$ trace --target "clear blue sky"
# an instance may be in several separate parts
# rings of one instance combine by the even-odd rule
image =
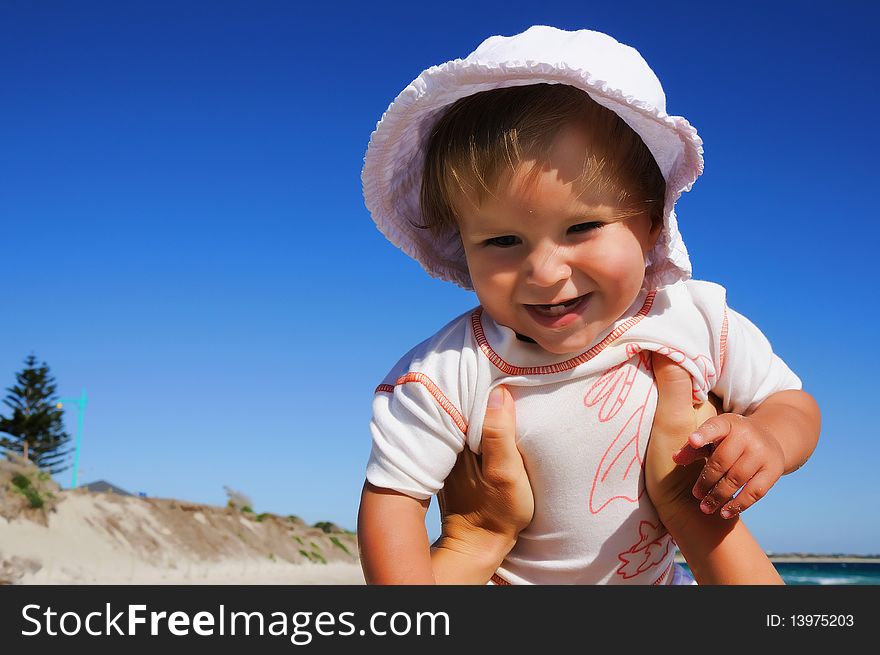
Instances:
[[[686,116],[704,139],[706,170],[677,210],[696,276],[726,285],[730,305],[757,323],[819,401],[824,419],[821,442],[808,466],[784,479],[745,517],[764,547],[775,551],[880,552],[876,474],[879,449],[872,376],[878,310],[873,299],[880,229],[876,218],[878,14],[864,2],[815,3],[571,2],[314,3],[249,1],[54,2],[5,0],[0,7],[0,270],[4,284],[0,345],[0,387],[7,388],[29,352],[50,365],[64,397],[88,393],[80,465],[80,482],[104,479],[134,492],[223,505],[225,484],[251,495],[256,511],[297,514],[309,521],[330,520],[353,529],[370,441],[368,427],[373,389],[401,354],[477,302],[471,294],[432,278],[380,236],[363,205],[359,177],[369,135],[391,99],[426,67],[466,54],[488,35],[515,33],[535,23],[602,30],[640,50],[664,83],[670,113]]]

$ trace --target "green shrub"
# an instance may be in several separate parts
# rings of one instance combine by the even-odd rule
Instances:
[[[347,555],[351,556],[351,554],[347,547],[335,536],[331,536],[330,541],[336,546],[344,551]]]
[[[26,489],[30,487],[31,483],[29,479],[21,473],[16,473],[11,480],[12,484],[20,490]]]
[[[14,487],[14,491],[21,494],[29,501],[31,508],[43,508],[44,501],[37,489],[32,486],[30,479],[22,474],[18,473],[11,480]]]
[[[320,563],[325,564],[327,563],[324,557],[320,553],[316,552],[309,552],[301,548],[298,552],[310,561],[314,563]]]
[[[24,495],[29,501],[32,508],[42,508],[44,504],[44,501],[40,495],[32,488],[24,491]]]

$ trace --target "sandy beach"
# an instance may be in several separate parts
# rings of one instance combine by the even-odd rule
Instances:
[[[364,581],[358,559],[356,535],[331,524],[308,525],[296,516],[285,517],[169,499],[145,498],[79,490],[63,491],[40,478],[37,471],[2,461],[0,468],[0,584],[202,584],[363,585]],[[38,508],[9,481],[24,470],[43,505]]]
[[[261,521],[226,508],[185,504],[174,501],[114,496],[110,494],[67,493],[48,514],[45,524],[28,517],[0,518],[0,581],[15,584],[345,584],[364,584],[352,534],[333,535],[279,518],[264,517]]]
[[[179,504],[174,501],[118,497],[107,494],[67,494],[47,516],[45,525],[30,518],[0,519],[0,581],[18,584],[364,584],[352,534],[329,535],[320,530],[265,516],[261,522],[225,508]]]

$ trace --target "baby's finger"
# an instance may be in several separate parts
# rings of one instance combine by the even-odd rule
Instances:
[[[720,513],[723,518],[730,518],[736,516],[750,507],[763,497],[779,477],[764,469],[762,469],[748,482],[734,499],[725,504]]]
[[[705,498],[735,464],[743,454],[743,446],[734,440],[725,440],[718,446],[707,460],[693,488],[692,492],[695,497],[701,500]]]
[[[737,491],[752,479],[761,468],[759,461],[745,455],[737,460],[725,473],[719,481],[703,499],[700,506],[701,511],[709,515],[728,501],[732,500]]]
[[[709,419],[702,424],[689,438],[689,444],[695,448],[700,448],[710,443],[714,443],[724,438],[730,433],[733,428],[729,415],[723,414]]]

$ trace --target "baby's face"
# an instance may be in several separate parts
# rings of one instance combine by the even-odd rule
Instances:
[[[647,213],[616,221],[613,202],[587,193],[580,195],[571,183],[582,171],[583,135],[572,129],[560,135],[551,152],[551,164],[541,170],[534,182],[525,180],[532,162],[526,161],[499,182],[498,187],[478,205],[462,194],[454,203],[472,283],[482,306],[495,321],[535,340],[543,349],[556,354],[583,352],[633,304],[641,288],[645,272],[645,257],[656,241],[660,226],[653,227]]]

